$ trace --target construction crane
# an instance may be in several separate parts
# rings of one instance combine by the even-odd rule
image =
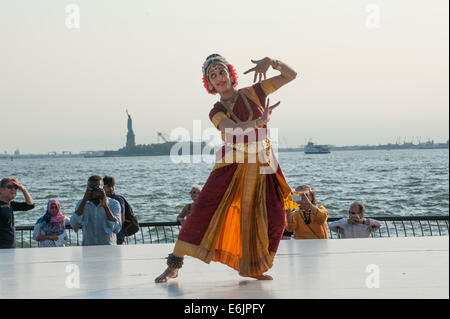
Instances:
[[[167,143],[168,141],[169,143],[167,135],[163,134],[165,133],[157,132],[158,142],[159,144],[161,138],[164,142],[166,142]]]
[[[283,138],[282,137],[284,144],[285,148],[288,149],[289,148],[286,137],[284,135]]]

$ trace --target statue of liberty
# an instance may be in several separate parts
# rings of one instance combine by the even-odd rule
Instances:
[[[135,147],[135,135],[132,128],[132,119],[127,109],[126,112],[126,113],[128,117],[127,127],[128,129],[127,136],[126,149],[129,150]]]

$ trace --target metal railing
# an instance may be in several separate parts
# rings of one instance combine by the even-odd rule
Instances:
[[[382,223],[382,227],[371,235],[373,237],[412,237],[435,236],[449,236],[449,216],[415,216],[413,217],[375,217],[373,218]],[[173,243],[176,241],[181,225],[177,222],[152,222],[148,223],[140,223],[140,228],[138,232],[132,236],[126,238],[126,244],[150,244]],[[18,248],[28,248],[37,247],[40,245],[32,238],[33,226],[16,226],[16,239]],[[69,240],[67,246],[80,246],[82,243],[82,231],[75,232],[70,226],[66,227]],[[338,234],[330,231],[328,226],[329,239],[335,239],[340,238]],[[328,218],[328,223],[338,220],[339,218]]]

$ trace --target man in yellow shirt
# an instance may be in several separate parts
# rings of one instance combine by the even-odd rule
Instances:
[[[296,191],[303,192],[300,204],[299,211],[295,211],[293,212],[287,211],[287,225],[286,230],[289,232],[294,232],[294,239],[327,239],[328,237],[327,225],[328,211],[324,206],[317,207],[316,192],[313,191],[309,185],[303,185],[296,188]]]

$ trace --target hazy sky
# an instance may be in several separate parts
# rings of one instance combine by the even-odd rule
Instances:
[[[254,75],[242,75],[252,64],[249,59],[259,59],[267,56],[282,60],[298,72],[298,78],[274,94],[272,101],[281,100],[281,105],[274,111],[270,123],[292,148],[311,138],[318,143],[340,145],[371,144],[394,142],[400,136],[410,141],[413,136],[443,142],[448,139],[449,125],[448,61],[449,57],[449,0],[392,0],[380,1],[348,0],[344,1],[308,0],[276,1],[260,0],[196,1],[92,0],[0,0],[0,104],[2,129],[0,135],[0,152],[43,153],[54,151],[114,150],[124,146],[126,141],[126,108],[131,113],[137,144],[156,143],[158,131],[168,134],[175,128],[182,127],[192,131],[193,120],[200,120],[204,129],[213,127],[207,115],[218,97],[207,94],[202,85],[201,64],[210,53],[221,53],[238,69],[240,87],[251,85]],[[79,11],[79,28],[71,28],[77,26],[76,11],[70,4],[75,4]],[[272,69],[268,75],[277,75]]]

